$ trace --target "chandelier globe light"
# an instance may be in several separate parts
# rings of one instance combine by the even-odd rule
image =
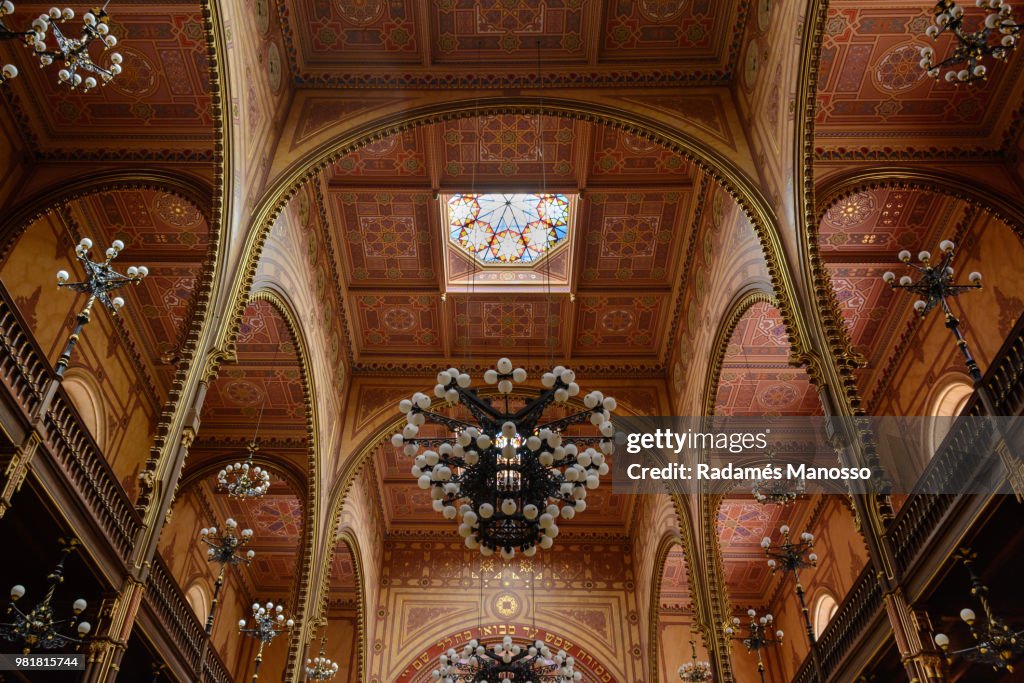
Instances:
[[[118,41],[110,31],[109,16],[106,11],[107,3],[83,14],[81,32],[78,38],[65,34],[60,27],[75,18],[75,12],[70,8],[52,7],[32,21],[28,31],[14,31],[4,24],[2,18],[15,12],[15,5],[9,0],[4,0],[0,5],[0,39],[22,38],[26,46],[35,53],[42,69],[55,64],[61,67],[58,73],[59,82],[73,89],[90,90],[99,85],[105,85],[122,72],[123,56],[117,52],[110,52],[108,58],[109,66],[102,66],[92,58],[91,49],[94,44],[102,45],[102,54],[115,47]],[[19,75],[17,68],[10,63],[0,68],[0,84]],[[52,48],[47,41],[51,32],[55,44]]]
[[[987,79],[988,67],[981,61],[988,57],[1001,61],[1007,60],[1017,44],[1023,25],[1017,23],[1013,16],[1011,5],[1004,0],[975,0],[975,4],[985,15],[973,29],[965,24],[965,12],[963,6],[952,0],[938,0],[933,10],[935,24],[925,30],[926,35],[933,40],[946,33],[952,34],[955,43],[952,52],[947,58],[937,61],[934,48],[926,45],[920,49],[921,58],[920,65],[931,77],[937,80],[941,77],[947,82],[955,84],[965,83],[970,84]]]
[[[553,652],[541,639],[525,645],[514,642],[511,636],[505,636],[502,640],[488,647],[476,639],[469,641],[459,653],[453,648],[439,656],[439,667],[432,672],[432,680],[442,683],[498,683],[502,681],[530,681],[534,683],[574,683],[582,680],[582,674],[575,670],[575,660],[563,650]]]
[[[543,422],[547,408],[564,406],[581,392],[573,371],[559,365],[541,377],[542,391],[524,406],[514,410],[510,399],[516,384],[527,381],[527,372],[504,357],[483,374],[485,383],[496,387],[497,397],[482,398],[474,388],[470,376],[454,367],[438,374],[433,394],[450,410],[459,406],[469,413],[468,420],[434,411],[430,396],[420,391],[398,404],[408,423],[392,437],[391,444],[414,459],[411,471],[421,488],[430,491],[434,509],[448,519],[461,518],[459,532],[468,547],[489,556],[497,552],[508,561],[518,552],[531,557],[538,548],[549,549],[559,532],[557,519],[570,519],[586,509],[588,491],[596,489],[610,468],[606,458],[614,451],[612,413],[617,406],[615,399],[593,390],[583,398],[585,410]],[[423,438],[419,429],[429,421],[452,431],[446,438]],[[587,436],[570,436],[563,433],[570,426],[589,422],[598,433]]]
[[[240,499],[253,499],[263,497],[270,488],[270,472],[254,463],[254,457],[259,448],[257,440],[253,440],[247,447],[247,456],[244,461],[228,464],[217,473],[218,488],[225,490],[230,497]]]

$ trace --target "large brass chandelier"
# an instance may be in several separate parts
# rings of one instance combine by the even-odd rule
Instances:
[[[430,490],[434,508],[449,520],[461,516],[459,531],[469,549],[479,549],[484,556],[499,552],[505,560],[519,552],[532,557],[538,547],[549,549],[559,532],[557,518],[570,519],[586,508],[587,491],[597,488],[610,469],[605,457],[614,451],[612,414],[617,401],[595,390],[583,398],[585,409],[565,417],[544,421],[544,414],[551,405],[564,405],[581,391],[572,370],[559,366],[541,376],[542,392],[524,406],[514,410],[511,396],[515,384],[527,381],[526,370],[514,367],[508,358],[500,358],[495,368],[484,372],[484,382],[497,388],[497,397],[487,399],[471,388],[471,376],[454,368],[439,373],[433,393],[453,415],[433,411],[431,396],[418,392],[398,405],[408,420],[404,429],[392,437],[392,444],[414,459],[411,470],[421,489]],[[450,435],[440,438],[421,438],[420,429],[427,421],[452,430]],[[589,422],[597,429],[597,435],[570,436],[563,433],[569,426]],[[454,416],[456,405],[470,416],[466,419]]]
[[[432,672],[432,679],[447,683],[498,683],[502,681],[531,681],[535,683],[572,683],[582,680],[582,674],[574,669],[575,660],[563,650],[554,653],[541,640],[525,645],[514,642],[511,636],[505,636],[502,640],[488,647],[475,639],[466,644],[460,653],[453,648],[439,656],[439,668]]]
[[[107,59],[108,65],[102,66],[93,59],[91,49],[93,45],[101,46],[100,55],[117,45],[117,37],[110,33],[109,16],[105,10],[110,0],[100,8],[95,8],[83,14],[81,31],[78,37],[67,36],[60,26],[74,19],[76,13],[70,8],[53,7],[33,20],[29,29],[22,31],[13,30],[3,22],[3,17],[13,14],[16,6],[9,0],[4,0],[0,5],[0,39],[22,39],[27,47],[35,52],[42,69],[55,64],[60,67],[58,74],[59,82],[75,89],[90,90],[98,85],[105,85],[121,73],[123,58],[119,52],[111,52]],[[12,64],[5,64],[0,71],[0,83],[15,78],[19,70]],[[55,45],[51,47],[48,42],[48,33],[52,33]]]
[[[934,39],[947,32],[954,36],[954,45],[952,53],[944,59],[936,61],[934,48],[927,46],[921,48],[921,66],[932,78],[939,79],[941,75],[947,83],[972,83],[986,79],[989,68],[981,61],[988,57],[1005,62],[1016,46],[1022,26],[1014,20],[1011,5],[1003,0],[976,0],[975,4],[985,15],[972,30],[965,23],[965,13],[963,7],[953,0],[939,0],[933,9],[935,24],[926,29],[927,36]]]

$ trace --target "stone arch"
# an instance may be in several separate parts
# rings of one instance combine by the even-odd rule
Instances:
[[[750,219],[764,252],[776,298],[796,353],[805,356],[804,339],[808,336],[803,319],[796,305],[796,284],[784,254],[778,219],[754,180],[704,141],[651,118],[607,105],[553,98],[538,104],[535,98],[506,96],[495,98],[496,103],[481,107],[476,100],[464,100],[418,107],[367,123],[319,147],[290,165],[268,188],[253,213],[254,218],[246,240],[242,267],[237,274],[233,290],[236,296],[228,325],[221,331],[220,346],[229,350],[234,343],[245,302],[244,294],[255,280],[259,257],[273,223],[299,188],[329,164],[346,154],[391,134],[443,121],[493,114],[536,114],[584,120],[614,127],[659,143],[689,159],[721,183]]]

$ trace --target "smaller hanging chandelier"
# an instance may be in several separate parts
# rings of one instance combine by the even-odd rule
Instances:
[[[806,482],[801,478],[792,479],[788,478],[762,478],[754,481],[751,490],[756,501],[763,505],[772,505],[787,506],[796,501],[798,497],[804,494],[806,490]],[[769,450],[767,454],[768,462],[768,467],[772,466],[774,454]]]
[[[687,683],[705,683],[712,680],[710,665],[707,661],[698,661],[697,656],[695,640],[691,639],[690,641],[692,657],[691,661],[685,663],[680,666],[677,672],[681,680]]]
[[[444,401],[450,410],[460,405],[470,417],[466,419],[433,411],[429,395],[418,392],[398,405],[408,420],[402,431],[392,436],[391,444],[415,459],[411,471],[422,489],[431,491],[433,507],[447,519],[463,518],[458,530],[467,547],[488,556],[498,551],[506,561],[519,552],[531,557],[539,547],[547,550],[559,533],[556,518],[571,519],[586,508],[587,491],[597,488],[610,467],[605,457],[614,451],[614,426],[610,418],[617,401],[595,390],[584,397],[584,411],[544,422],[544,414],[552,404],[563,405],[580,392],[574,372],[560,365],[541,377],[542,392],[522,407],[513,408],[510,397],[515,384],[528,379],[524,368],[515,368],[508,358],[500,358],[495,368],[484,372],[484,382],[497,387],[497,398],[483,398],[471,386],[471,376],[454,368],[439,373],[433,394]],[[420,427],[428,421],[450,429],[451,435],[440,438],[420,438]],[[596,435],[562,435],[566,428],[589,421],[598,430]]]
[[[988,598],[988,588],[976,573],[973,566],[977,558],[976,553],[962,548],[954,557],[959,560],[967,568],[971,583],[970,594],[979,601],[984,613],[984,623],[979,623],[975,612],[969,608],[965,608],[960,611],[960,616],[969,629],[975,644],[969,647],[949,652],[950,640],[946,634],[938,633],[934,636],[934,640],[946,656],[950,664],[955,656],[959,656],[971,662],[989,666],[995,671],[1004,671],[1010,673],[1014,671],[1013,662],[1024,655],[1024,629],[1013,629],[994,613]]]
[[[115,239],[105,252],[105,261],[92,262],[89,252],[94,242],[88,237],[81,239],[74,251],[87,277],[83,282],[69,282],[70,274],[64,270],[58,271],[56,275],[58,286],[89,295],[85,307],[76,315],[76,325],[57,363],[55,370],[58,377],[62,377],[68,366],[72,352],[79,339],[85,325],[90,321],[92,307],[98,300],[113,313],[117,313],[126,303],[121,296],[110,298],[110,292],[126,285],[138,285],[149,273],[147,266],[130,266],[123,275],[114,270],[111,263],[125,247],[124,241]]]
[[[339,664],[333,661],[325,656],[326,632],[326,627],[325,625],[318,656],[311,658],[307,658],[305,668],[305,674],[308,681],[324,681],[333,679],[339,669]]]
[[[757,660],[757,668],[761,682],[765,683],[765,666],[761,651],[769,646],[782,644],[784,633],[781,629],[776,631],[773,639],[771,631],[774,625],[773,615],[769,613],[758,618],[756,610],[750,609],[746,612],[750,622],[745,626],[749,634],[745,637],[739,632],[742,627],[741,620],[737,617],[733,617],[732,622],[724,627],[725,634],[728,638],[742,642],[749,652],[755,653]]]
[[[511,636],[505,636],[501,641],[494,644],[489,648],[474,638],[466,644],[460,654],[453,648],[439,656],[439,667],[432,672],[432,678],[443,683],[499,683],[503,681],[529,681],[535,683],[573,683],[582,680],[582,674],[574,670],[575,660],[563,650],[553,653],[541,640],[525,645],[514,642]]]
[[[238,462],[228,465],[218,472],[218,488],[225,490],[231,497],[240,499],[259,498],[266,494],[270,485],[270,472],[254,463],[255,453],[259,450],[258,441],[254,440],[247,446],[247,457],[244,462]]]
[[[75,12],[70,8],[61,9],[53,7],[33,20],[30,29],[25,31],[14,31],[3,23],[2,18],[13,13],[15,9],[13,2],[6,0],[0,4],[0,39],[22,38],[27,47],[34,51],[42,68],[57,64],[62,67],[58,72],[59,82],[75,89],[90,90],[98,85],[105,85],[122,72],[123,55],[116,52],[109,53],[109,66],[100,66],[92,57],[90,52],[92,44],[100,44],[104,53],[117,45],[117,38],[110,32],[109,17],[106,11],[107,4],[83,14],[81,34],[78,38],[66,36],[59,26],[75,18]],[[18,69],[9,63],[0,70],[0,83],[18,76]],[[51,30],[56,44],[52,49],[47,43],[48,35]]]
[[[935,25],[929,26],[925,31],[929,38],[935,39],[948,31],[954,36],[955,46],[951,55],[936,63],[934,49],[930,46],[922,47],[920,65],[932,78],[939,79],[942,74],[946,82],[970,84],[987,78],[988,69],[982,60],[989,57],[1002,61],[1006,61],[1016,45],[1023,26],[1014,20],[1011,6],[1004,0],[976,0],[976,4],[985,15],[974,30],[965,27],[964,8],[953,0],[939,0],[934,7]]]
[[[64,565],[68,555],[78,547],[79,543],[76,539],[62,540],[62,547],[59,561],[47,577],[49,587],[42,600],[26,612],[21,610],[16,603],[26,595],[26,588],[22,585],[14,585],[10,591],[10,601],[6,615],[7,623],[0,623],[0,639],[19,644],[26,655],[38,648],[49,650],[71,646],[78,647],[91,630],[91,625],[85,621],[80,621],[80,616],[87,607],[87,602],[80,598],[73,602],[71,615],[64,619],[57,619],[51,603],[57,588],[64,580]],[[78,637],[62,632],[65,626],[76,633]]]
[[[208,561],[220,564],[220,569],[215,583],[211,606],[206,625],[207,634],[212,633],[217,606],[219,593],[224,581],[227,567],[236,564],[249,564],[255,556],[255,550],[249,549],[243,553],[243,548],[251,541],[253,534],[252,529],[244,529],[236,535],[237,523],[233,518],[226,518],[225,523],[225,529],[219,536],[217,527],[202,528],[199,537],[201,542],[209,546],[207,551]]]
[[[280,635],[290,630],[295,624],[294,620],[284,617],[282,605],[276,605],[272,602],[267,602],[264,606],[254,602],[252,609],[254,624],[253,628],[247,628],[247,619],[241,619],[238,623],[240,633],[260,641],[255,658],[255,667],[252,679],[253,683],[258,682],[258,674],[262,659],[262,654],[265,647],[269,645]]]

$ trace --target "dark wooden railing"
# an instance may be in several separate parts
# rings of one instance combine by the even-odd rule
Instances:
[[[869,629],[871,625],[879,616],[884,607],[882,592],[871,565],[868,565],[860,574],[835,614],[817,640],[816,646],[820,657],[822,672],[827,680],[838,671],[843,660]],[[810,683],[816,679],[812,660],[807,656],[792,683]]]
[[[203,646],[203,642],[206,638],[204,627],[187,601],[178,584],[172,576],[158,552],[154,557],[145,593],[145,599],[166,634],[178,651],[181,661],[187,664],[190,673],[198,672]]]
[[[54,465],[64,474],[76,497],[85,504],[92,518],[104,532],[116,554],[122,561],[127,562],[137,533],[141,526],[141,519],[103,454],[86,428],[63,389],[58,387],[50,402],[40,428],[43,443],[36,457],[50,457]],[[27,421],[38,408],[54,373],[6,290],[0,286],[0,338],[4,353],[0,365],[3,381],[24,412]]]

